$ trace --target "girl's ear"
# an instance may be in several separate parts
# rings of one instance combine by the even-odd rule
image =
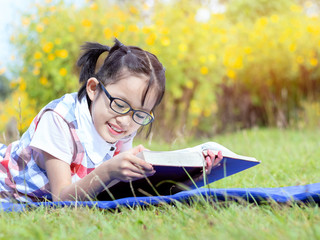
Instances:
[[[88,79],[86,86],[86,90],[89,98],[90,98],[91,101],[93,101],[95,97],[98,93],[98,86],[99,82],[96,78],[92,77],[93,78]]]

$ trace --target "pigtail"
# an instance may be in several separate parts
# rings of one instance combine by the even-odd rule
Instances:
[[[78,93],[78,99],[81,100],[86,94],[86,83],[89,78],[95,75],[95,72],[97,61],[99,57],[103,52],[110,51],[110,47],[97,43],[88,42],[80,48],[85,51],[84,52],[80,57],[78,60],[77,65],[81,69],[80,71],[79,82],[83,84],[82,85]]]
[[[82,68],[81,69],[79,81],[81,83],[86,82],[90,77],[94,75],[97,61],[99,57],[103,52],[110,51],[110,47],[97,43],[87,42],[86,44],[82,46],[82,50],[85,50],[84,54],[80,57],[77,63],[78,67]]]

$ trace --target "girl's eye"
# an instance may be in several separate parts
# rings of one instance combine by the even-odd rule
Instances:
[[[114,101],[115,104],[117,108],[125,108],[126,106],[125,105],[118,101]]]
[[[146,118],[146,115],[142,113],[137,113],[136,111],[136,114],[135,114],[137,118],[142,119]]]

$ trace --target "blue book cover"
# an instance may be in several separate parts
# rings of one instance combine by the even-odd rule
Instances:
[[[214,142],[209,142],[190,148],[171,151],[144,151],[137,156],[152,164],[157,172],[152,176],[147,178],[134,181],[130,183],[123,182],[119,182],[109,188],[98,196],[98,200],[111,200],[125,197],[140,196],[171,195],[184,190],[199,188],[218,180],[240,172],[257,165],[261,162],[252,157],[239,155],[219,144]],[[205,161],[203,151],[210,150],[217,154],[220,150],[222,152],[223,158],[217,165],[212,168],[211,173],[203,177],[203,173]]]

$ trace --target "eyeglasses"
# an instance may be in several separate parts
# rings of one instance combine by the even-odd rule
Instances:
[[[110,108],[115,112],[119,114],[126,114],[131,111],[133,112],[132,117],[132,118],[137,124],[145,126],[152,122],[154,120],[154,116],[152,111],[148,113],[144,111],[138,110],[133,109],[127,102],[119,98],[115,98],[111,96],[102,83],[99,80],[99,83],[102,89],[103,90],[110,101]]]

